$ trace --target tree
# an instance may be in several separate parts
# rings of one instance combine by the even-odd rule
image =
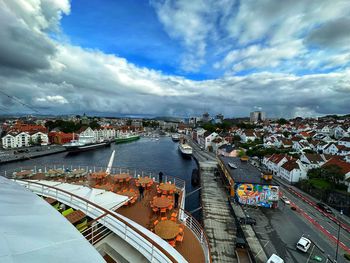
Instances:
[[[338,182],[344,180],[345,175],[342,172],[340,167],[332,164],[333,165],[328,165],[324,167],[323,168],[323,177],[328,181],[335,184],[336,184],[340,183]]]
[[[322,169],[320,168],[312,168],[314,169],[310,169],[307,173],[307,175],[309,179],[317,178],[321,178],[322,176]]]
[[[281,125],[288,124],[289,123],[286,119],[282,118],[281,117],[278,121],[277,119],[277,123]]]

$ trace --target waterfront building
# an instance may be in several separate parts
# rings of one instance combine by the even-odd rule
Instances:
[[[16,148],[16,141],[15,136],[17,135],[10,133],[9,133],[3,137],[2,138],[2,147],[6,149],[11,148]]]
[[[279,188],[276,184],[272,182],[272,173],[266,172],[268,171],[261,172],[254,166],[248,162],[248,157],[234,157],[218,156],[219,169],[230,191],[230,195],[240,204],[265,207],[270,208],[275,208],[278,206],[279,194]]]
[[[59,131],[55,132],[56,131],[48,133],[49,141],[52,144],[57,144],[62,145],[70,142],[71,140],[78,139],[78,135],[76,134],[70,133],[66,133]]]
[[[36,132],[36,133],[31,134],[31,140],[34,144],[47,145],[48,145],[49,141],[48,136],[48,134],[40,132]]]

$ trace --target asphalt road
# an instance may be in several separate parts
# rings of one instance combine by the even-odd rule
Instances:
[[[264,248],[267,255],[271,255],[274,253],[278,255],[285,260],[286,263],[293,263],[314,262],[316,261],[312,261],[313,256],[317,255],[323,258],[322,262],[326,262],[327,254],[330,254],[332,258],[334,258],[335,252],[335,246],[331,245],[321,232],[313,227],[296,211],[291,210],[289,205],[284,205],[280,200],[279,208],[275,209],[259,208],[246,207],[245,210],[248,215],[256,219],[257,225],[253,227]],[[303,235],[309,238],[326,252],[324,255],[316,246],[309,249],[308,253],[304,253],[296,249],[296,244],[302,235]],[[346,262],[342,255],[339,252],[338,262]]]

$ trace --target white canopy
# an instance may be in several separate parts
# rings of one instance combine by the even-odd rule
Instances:
[[[63,262],[67,263],[74,262],[105,262],[101,255],[94,248],[76,229],[73,225],[41,198],[12,181],[0,176],[0,262],[17,263],[31,263],[42,262],[59,263]]]
[[[106,209],[114,210],[121,206],[128,201],[128,197],[123,195],[116,194],[112,192],[101,189],[87,187],[87,186],[56,182],[55,181],[39,180],[27,180],[30,181],[35,181],[42,184],[49,186],[53,186],[60,189],[76,195],[83,198],[88,200]]]

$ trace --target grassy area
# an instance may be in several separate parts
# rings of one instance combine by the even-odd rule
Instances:
[[[315,178],[314,179],[310,179],[309,182],[313,187],[319,189],[323,190],[330,189],[332,184],[327,181],[323,179]]]

